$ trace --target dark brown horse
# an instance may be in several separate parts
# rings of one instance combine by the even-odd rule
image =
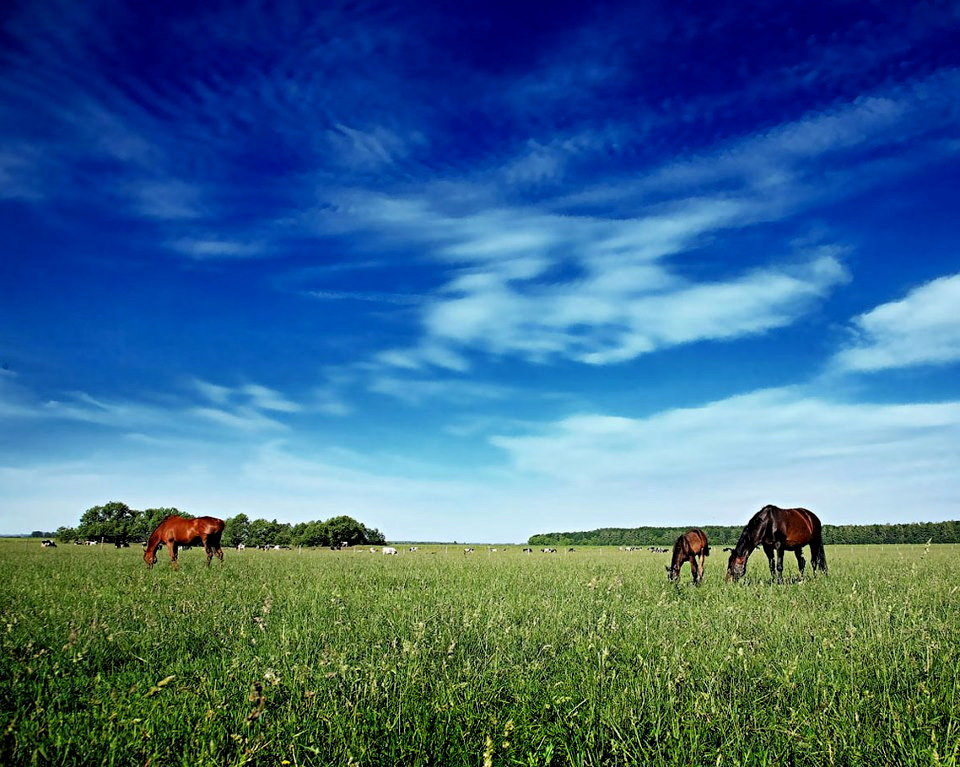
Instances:
[[[769,561],[771,577],[782,582],[783,551],[795,551],[801,577],[804,571],[805,561],[802,555],[802,547],[809,544],[813,570],[827,571],[827,566],[822,537],[822,527],[819,518],[812,512],[803,508],[782,509],[768,504],[755,514],[744,528],[736,545],[730,554],[726,579],[736,581],[745,574],[747,559],[755,548],[761,545]]]
[[[674,545],[672,557],[672,564],[666,568],[668,581],[676,581],[679,577],[682,565],[689,561],[694,583],[698,585],[703,580],[704,566],[704,560],[710,553],[707,537],[703,530],[695,528],[687,531],[678,537]]]
[[[189,519],[176,515],[170,515],[163,520],[150,536],[144,554],[144,560],[150,568],[157,562],[157,549],[162,545],[167,544],[172,568],[177,569],[178,550],[180,546],[188,546],[202,544],[206,553],[208,567],[214,554],[223,562],[223,552],[220,545],[224,526],[224,520],[207,516]]]

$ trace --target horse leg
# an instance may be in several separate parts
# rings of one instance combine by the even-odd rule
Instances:
[[[776,578],[776,570],[774,556],[774,550],[772,546],[765,544],[763,546],[764,552],[768,559],[768,562],[772,580]]]
[[[777,574],[776,579],[778,583],[783,583],[783,558],[784,552],[782,548],[778,548],[776,551],[776,564]]]
[[[802,554],[802,549],[798,548],[795,552],[797,560],[799,572],[801,579],[803,576],[806,562]]]
[[[178,544],[172,540],[167,542],[172,567],[175,571],[179,569],[178,558]]]
[[[206,556],[206,566],[209,567],[213,556],[213,551],[211,543],[206,536],[201,536],[201,541],[203,545]]]

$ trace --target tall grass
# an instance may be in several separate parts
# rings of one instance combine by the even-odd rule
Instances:
[[[224,566],[205,569],[202,552],[185,552],[180,571],[144,567],[138,551],[66,546],[44,551],[36,542],[0,542],[0,760],[3,764],[204,765],[581,765],[660,764],[695,765],[956,764],[960,750],[960,640],[958,546],[828,547],[830,576],[791,580],[779,586],[769,583],[762,553],[752,558],[746,584],[724,584],[722,556],[710,557],[704,586],[666,583],[663,555],[594,549],[554,555],[430,548],[390,558],[365,552],[228,552]]]

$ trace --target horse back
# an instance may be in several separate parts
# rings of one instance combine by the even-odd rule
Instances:
[[[686,554],[695,556],[700,554],[709,555],[709,547],[706,534],[699,528],[687,530],[681,537],[683,547]]]
[[[777,509],[772,513],[776,537],[782,539],[786,548],[798,548],[808,544],[812,541],[821,538],[821,524],[819,518],[810,510],[803,508],[792,508],[790,509]]]
[[[221,533],[223,532],[225,525],[224,521],[218,518],[204,516],[196,518],[198,534],[202,533],[206,535]]]

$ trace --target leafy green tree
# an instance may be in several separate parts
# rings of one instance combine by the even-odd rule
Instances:
[[[281,523],[275,519],[268,523],[267,543],[271,545],[292,545],[291,526],[287,523]]]
[[[242,543],[247,545],[249,533],[250,521],[246,514],[241,513],[225,520],[224,532],[222,538],[224,545],[235,547]]]
[[[247,531],[247,545],[256,547],[268,544],[268,540],[270,529],[270,524],[266,519],[258,518],[250,521]]]
[[[292,541],[293,545],[314,547],[319,546],[331,546],[329,532],[326,522],[314,521],[299,523],[292,528]]]
[[[78,538],[78,533],[76,528],[62,526],[56,531],[56,536],[59,541],[66,543],[72,542]]]
[[[90,507],[82,516],[77,531],[82,536],[90,539],[122,544],[137,536],[139,531],[138,521],[142,513],[129,508],[125,503],[115,501],[101,506]]]
[[[347,545],[363,545],[368,543],[365,527],[354,518],[344,515],[340,515],[327,520],[326,525],[329,532],[330,545],[334,546]]]

